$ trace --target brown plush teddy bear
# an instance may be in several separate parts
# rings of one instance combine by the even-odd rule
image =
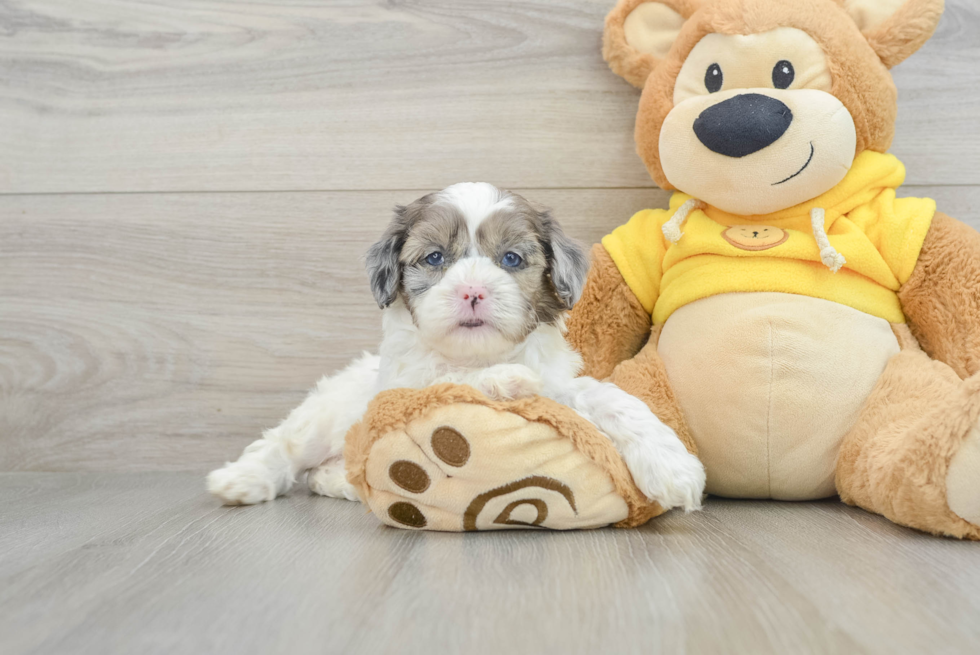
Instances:
[[[587,375],[608,379],[646,402],[705,463],[708,493],[735,498],[817,499],[833,496],[922,531],[980,540],[980,234],[941,213],[929,199],[897,198],[905,167],[887,152],[893,137],[897,94],[888,69],[912,54],[934,33],[944,0],[621,0],[606,20],[604,55],[614,71],[643,90],[636,123],[637,151],[660,187],[676,190],[668,208],[640,212],[594,247],[592,271],[569,321],[569,337],[583,355]],[[458,530],[538,525],[561,528],[640,524],[660,511],[638,495],[605,445],[565,408],[525,401],[519,407],[491,404],[447,388],[436,392],[393,392],[379,398],[347,448],[350,477],[374,511],[390,524]],[[454,431],[475,454],[503,422],[511,435],[466,470],[444,465],[448,478],[419,496],[390,483],[398,436],[408,434],[429,454],[437,433],[476,406],[489,413]],[[532,461],[521,458],[533,430],[544,430],[558,453]],[[607,505],[577,523],[573,498],[580,488]],[[567,475],[566,494],[545,485],[535,496],[516,484],[529,478],[559,481]],[[576,466],[554,468],[569,451],[578,457]],[[549,508],[560,506],[566,518],[548,522]],[[502,507],[484,513],[488,493]],[[390,515],[396,505],[409,521]]]

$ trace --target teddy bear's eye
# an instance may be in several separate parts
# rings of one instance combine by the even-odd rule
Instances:
[[[780,60],[775,66],[772,72],[772,81],[775,88],[780,89],[786,89],[791,85],[795,78],[795,71],[791,62],[784,60]]]
[[[723,82],[723,74],[720,66],[716,62],[707,69],[704,82],[707,90],[711,93],[716,93],[721,89]]]

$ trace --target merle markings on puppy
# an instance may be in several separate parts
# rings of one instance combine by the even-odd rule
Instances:
[[[307,470],[310,489],[322,495],[358,499],[353,487],[347,482],[343,457],[344,437],[379,391],[403,387],[418,388],[445,382],[468,384],[496,401],[541,394],[571,407],[609,437],[620,452],[640,490],[664,508],[699,509],[705,481],[704,467],[643,402],[611,384],[578,375],[583,361],[564,339],[564,316],[579,297],[589,265],[581,247],[568,237],[549,213],[536,210],[522,197],[485,184],[463,183],[426,196],[399,209],[381,239],[368,251],[367,264],[373,294],[383,312],[383,336],[378,355],[366,354],[339,373],[323,378],[302,404],[281,423],[246,448],[240,458],[209,474],[208,489],[227,504],[252,504],[269,500],[289,490],[299,474]]]

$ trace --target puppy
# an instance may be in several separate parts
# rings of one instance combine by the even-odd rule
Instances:
[[[365,355],[334,376],[323,378],[303,402],[281,424],[244,449],[240,459],[212,472],[207,478],[208,490],[228,504],[252,504],[270,500],[290,489],[299,474],[309,470],[308,484],[316,494],[357,500],[356,492],[346,479],[343,451],[345,435],[364,413],[370,400],[382,390],[403,387],[419,388],[442,382],[466,384],[497,400],[542,394],[574,409],[613,441],[641,491],[664,508],[699,509],[705,481],[703,465],[643,403],[612,384],[578,376],[583,361],[564,339],[564,316],[579,297],[589,265],[585,254],[546,212],[537,211],[522,197],[487,184],[464,183],[427,196],[398,209],[383,237],[368,251],[367,264],[372,292],[383,312],[383,337],[379,355]]]

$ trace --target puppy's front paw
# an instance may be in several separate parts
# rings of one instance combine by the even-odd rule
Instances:
[[[352,501],[358,501],[359,498],[355,489],[347,480],[345,463],[342,458],[322,465],[310,471],[307,480],[309,488],[315,493],[319,495],[336,498],[342,498]]]
[[[213,471],[207,476],[207,490],[228,505],[248,505],[260,503],[275,498],[276,492],[276,485],[267,468],[261,465],[236,462],[228,464],[224,467]]]
[[[705,470],[699,459],[685,450],[665,448],[650,441],[643,441],[629,445],[622,454],[637,487],[651,500],[656,502],[666,510],[676,507],[680,507],[687,512],[700,509],[705,485]]]
[[[494,400],[510,400],[532,396],[540,394],[542,387],[542,382],[540,376],[529,368],[522,365],[498,365],[487,369],[480,374],[475,386],[481,393]]]

